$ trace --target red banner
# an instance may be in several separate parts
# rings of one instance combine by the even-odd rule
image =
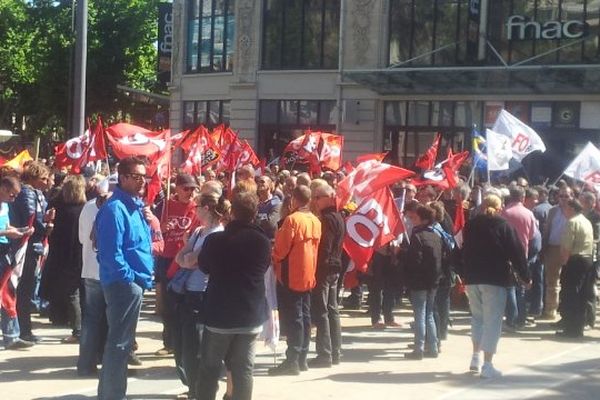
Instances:
[[[88,162],[106,159],[107,155],[104,137],[104,132],[101,119],[99,117],[95,126],[91,129],[86,130],[83,135],[68,140],[64,143],[55,146],[55,165],[58,167],[72,167],[73,172],[78,173]]]
[[[320,165],[325,168],[335,171],[339,170],[342,166],[342,152],[344,140],[343,136],[325,133],[321,133],[321,137],[322,141],[320,155]]]
[[[384,246],[404,231],[400,213],[396,205],[392,194],[388,187],[384,187],[375,192],[369,197],[364,199],[355,212],[346,219],[346,235],[344,239],[344,248],[357,267],[366,265],[376,250]]]
[[[150,158],[158,153],[162,153],[169,145],[170,140],[166,139],[170,131],[166,130],[158,132],[154,132],[141,127],[125,123],[119,123],[106,129],[106,133],[114,153],[117,158],[121,159],[132,156],[145,156]]]

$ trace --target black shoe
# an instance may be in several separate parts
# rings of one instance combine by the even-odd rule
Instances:
[[[132,352],[132,353],[129,354],[128,361],[128,365],[137,366],[141,366],[142,364],[142,362],[136,354]]]
[[[98,373],[98,371],[95,367],[94,369],[88,370],[79,370],[77,371],[77,375],[80,377],[97,377]]]
[[[41,338],[32,334],[28,334],[30,335],[23,335],[19,338],[22,340],[27,342],[38,343],[41,341]]]
[[[271,376],[299,375],[300,373],[298,362],[291,362],[286,360],[279,365],[268,370],[268,375]]]
[[[570,338],[572,339],[577,338],[581,338],[583,337],[583,333],[577,332],[562,331],[558,331],[557,333],[556,331],[556,336],[566,338]]]
[[[341,361],[342,355],[340,354],[336,355],[332,355],[332,365],[339,365]]]
[[[426,351],[423,353],[423,357],[426,358],[438,358],[439,353],[437,352],[430,351]]]
[[[563,328],[564,324],[564,323],[563,319],[562,319],[558,321],[550,324],[550,326],[554,328],[559,329]]]
[[[309,367],[308,363],[307,362],[306,358],[303,358],[298,361],[299,370],[303,372],[308,371]]]
[[[16,339],[15,341],[8,345],[6,347],[7,350],[18,350],[32,347],[35,343],[21,339]]]
[[[423,358],[423,352],[415,350],[409,353],[405,353],[405,358],[412,360],[422,360]]]
[[[307,363],[310,368],[330,368],[332,365],[332,360],[329,359],[324,357],[317,356],[316,358],[310,360],[309,359]]]

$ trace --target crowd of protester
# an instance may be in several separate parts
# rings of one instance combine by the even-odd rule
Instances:
[[[162,346],[155,355],[173,355],[176,373],[189,390],[189,399],[215,399],[221,374],[227,374],[227,399],[251,399],[256,341],[273,334],[276,316],[287,343],[284,361],[268,370],[269,376],[296,375],[310,368],[331,368],[343,361],[342,334],[338,302],[342,297],[344,276],[351,262],[343,248],[347,210],[337,208],[335,188],[343,173],[326,172],[315,178],[305,172],[281,170],[275,165],[259,173],[249,164],[235,171],[235,185],[228,176],[209,170],[200,176],[174,172],[172,183],[153,204],[144,204],[147,165],[143,159],[128,158],[98,173],[88,168],[78,175],[57,170],[41,161],[28,162],[21,171],[0,168],[0,282],[2,330],[6,350],[28,349],[41,339],[32,329],[31,314],[38,312],[57,326],[68,326],[72,331],[63,343],[79,343],[78,375],[99,377],[99,399],[125,399],[128,364],[141,364],[136,355],[135,331],[145,291],[156,291],[156,307],[163,325]],[[533,186],[522,178],[505,185],[468,187],[464,180],[451,190],[415,186],[410,182],[398,182],[391,187],[401,209],[405,232],[375,252],[367,270],[359,273],[343,305],[348,308],[362,307],[363,288],[368,287],[368,304],[372,330],[403,326],[393,315],[404,295],[409,299],[415,320],[410,324],[415,338],[407,359],[438,358],[448,334],[452,293],[466,292],[471,318],[473,352],[469,369],[487,379],[502,376],[492,362],[502,331],[522,330],[539,320],[553,322],[559,336],[582,338],[586,325],[594,325],[600,216],[596,192],[579,183]],[[316,329],[314,359],[308,357],[313,325]],[[457,213],[464,213],[465,225],[457,227]]]

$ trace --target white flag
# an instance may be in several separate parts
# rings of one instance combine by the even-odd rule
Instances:
[[[567,168],[563,174],[570,177],[587,183],[594,187],[597,191],[600,190],[600,150],[590,142],[586,146]]]
[[[523,158],[532,152],[538,150],[545,153],[546,147],[539,135],[530,127],[505,110],[502,110],[497,119],[492,129],[494,132],[511,137],[511,142],[513,157],[520,162]]]
[[[507,136],[495,132],[487,128],[486,133],[486,140],[488,169],[491,171],[509,170],[509,163],[513,155],[513,151],[511,147],[511,139]]]

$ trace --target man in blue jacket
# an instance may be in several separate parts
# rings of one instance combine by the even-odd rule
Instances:
[[[142,301],[143,290],[151,287],[153,264],[151,249],[151,233],[143,212],[144,204],[141,199],[145,186],[146,171],[145,162],[138,158],[126,158],[121,161],[118,167],[119,183],[112,196],[99,210],[95,223],[100,279],[107,306],[106,311],[109,330],[105,347],[98,390],[98,399],[122,400],[126,398],[127,376],[127,360],[134,343],[134,336]]]

